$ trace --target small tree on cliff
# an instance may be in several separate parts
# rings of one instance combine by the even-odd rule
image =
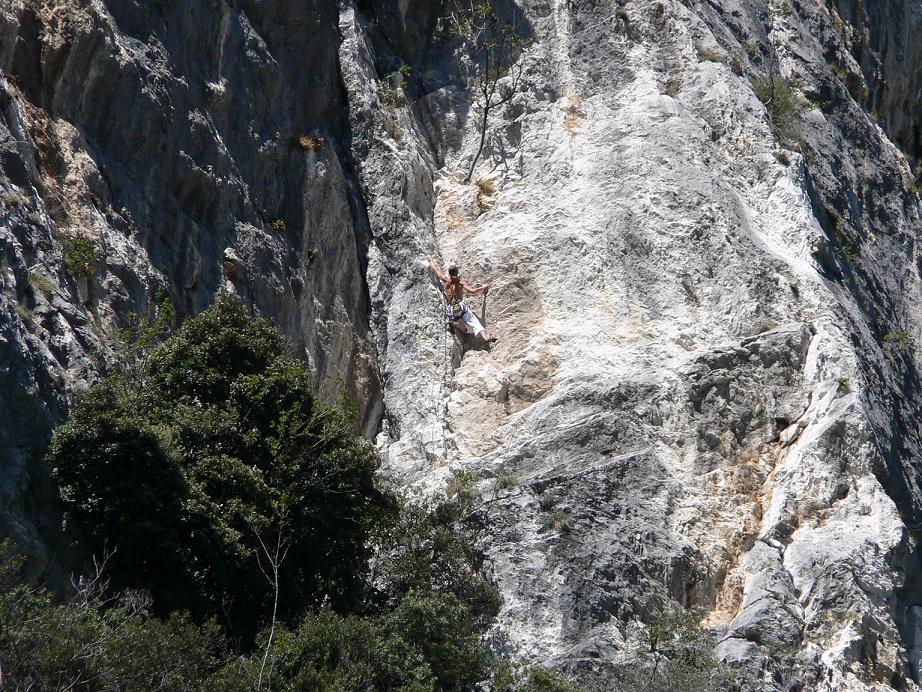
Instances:
[[[502,20],[490,2],[454,1],[447,19],[449,30],[460,39],[468,49],[476,71],[476,105],[480,107],[479,134],[479,143],[464,180],[465,184],[469,183],[484,147],[491,113],[512,99],[520,88],[523,66],[518,59],[521,53],[530,43],[523,35],[519,25]]]

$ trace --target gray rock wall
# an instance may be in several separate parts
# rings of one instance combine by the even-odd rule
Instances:
[[[912,179],[911,108],[883,122],[883,83],[847,58],[854,32],[865,32],[868,46],[902,36],[906,69],[889,73],[889,94],[912,94],[917,39],[888,20],[851,26],[830,6],[781,3],[524,2],[503,7],[508,19],[517,11],[537,43],[524,55],[525,89],[495,116],[475,178],[492,182],[495,195],[459,183],[477,146],[476,106],[452,78],[458,47],[434,44],[415,69],[409,102],[390,103],[366,86],[381,44],[361,38],[375,22],[367,13],[346,8],[342,59],[351,103],[371,123],[360,159],[376,244],[368,271],[384,386],[387,428],[379,439],[391,475],[422,491],[443,487],[458,473],[475,474],[489,537],[484,545],[506,601],[494,636],[498,646],[570,670],[604,690],[636,644],[636,631],[670,601],[707,610],[706,624],[720,632],[719,657],[742,666],[750,688],[771,690],[799,681],[814,689],[862,689],[917,680],[918,528],[918,262],[919,202]],[[443,262],[458,261],[472,281],[493,283],[484,316],[501,341],[489,351],[446,335],[435,309],[440,300],[421,256],[434,246]],[[752,82],[770,74],[791,87],[796,108],[773,123]],[[409,63],[417,53],[390,42],[391,64]],[[884,17],[914,16],[909,3],[896,3]],[[390,194],[380,170],[397,171]]]
[[[3,387],[0,396],[0,467],[3,522],[48,561],[34,522],[55,524],[54,510],[46,521],[25,516],[26,503],[40,515],[53,498],[32,487],[43,483],[40,458],[53,426],[64,416],[64,393],[90,382],[105,365],[117,331],[128,311],[148,312],[158,290],[164,289],[182,317],[204,309],[218,290],[234,290],[287,333],[292,353],[309,360],[320,396],[334,402],[344,390],[356,400],[368,435],[377,428],[381,401],[368,317],[369,307],[365,280],[368,234],[364,201],[356,189],[348,108],[338,68],[338,11],[330,2],[193,2],[6,0],[0,4],[0,62],[3,68],[0,133],[0,239],[3,261]],[[77,237],[90,244],[90,265],[79,272],[67,267],[68,249]]]

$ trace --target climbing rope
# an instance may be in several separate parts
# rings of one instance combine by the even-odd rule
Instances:
[[[450,374],[449,360],[451,356],[450,350],[453,334],[449,332],[451,325],[446,315],[444,307],[440,305],[439,309],[440,315],[440,323],[442,334],[442,366],[438,396],[438,402],[437,419],[440,423],[443,460],[447,461],[447,423],[445,419],[447,412],[447,405],[446,401],[449,390],[448,382]]]

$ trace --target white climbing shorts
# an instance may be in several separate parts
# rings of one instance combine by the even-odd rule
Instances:
[[[455,321],[461,323],[464,327],[467,333],[477,335],[484,330],[483,326],[473,311],[466,307],[465,308],[460,318],[456,318]]]

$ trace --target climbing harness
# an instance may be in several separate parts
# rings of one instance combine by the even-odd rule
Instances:
[[[445,305],[446,331],[454,334],[453,323],[463,318],[466,313],[470,310],[466,303],[463,299],[457,299]]]
[[[467,310],[469,309],[463,299],[456,299],[447,305],[447,311],[450,317],[457,319],[462,317]]]

